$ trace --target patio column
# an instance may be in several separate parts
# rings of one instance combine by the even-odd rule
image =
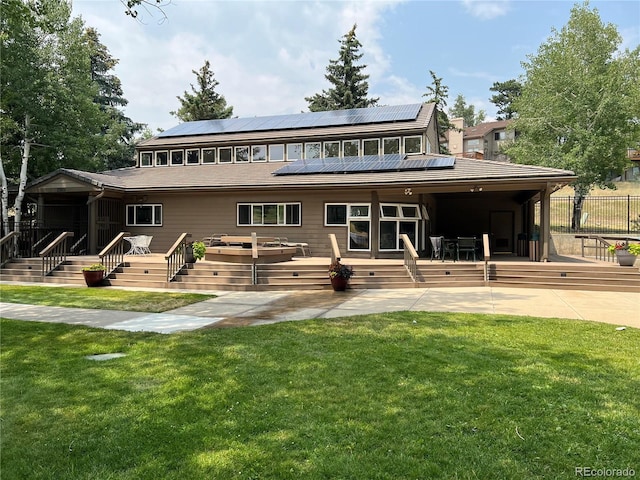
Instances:
[[[88,203],[88,220],[87,243],[87,254],[94,254],[98,253],[97,250],[97,205],[96,196],[89,196]]]
[[[549,258],[550,236],[550,204],[551,188],[548,187],[540,192],[540,200],[541,204],[540,213],[540,238],[541,244],[540,261],[544,262],[548,262]]]
[[[371,217],[370,236],[371,234],[370,243],[371,247],[370,258],[378,258],[379,252],[379,197],[377,191],[373,190],[371,194]]]

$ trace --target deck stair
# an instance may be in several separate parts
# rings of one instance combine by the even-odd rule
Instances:
[[[104,282],[111,286],[197,290],[318,290],[331,289],[328,277],[329,258],[316,258],[297,261],[257,265],[257,285],[252,285],[252,267],[247,265],[218,262],[198,261],[189,268],[185,268],[168,284],[166,280],[166,262],[163,255],[152,255],[144,257],[129,258]],[[604,262],[592,263],[577,263],[511,261],[489,262],[489,285],[499,287],[515,287],[640,292],[640,272],[637,267],[622,267]],[[398,288],[461,287],[484,286],[484,262],[444,262],[419,259],[417,266],[417,281],[413,282],[401,260],[344,259],[343,263],[351,265],[356,273],[349,283],[353,289]],[[66,262],[49,275],[41,277],[41,258],[14,259],[0,270],[0,281],[84,285],[82,267],[99,262],[98,256],[68,257]]]
[[[637,267],[623,267],[612,264],[600,264],[594,269],[594,265],[584,264],[532,263],[508,263],[490,263],[489,277],[491,286],[516,287],[529,287],[536,288],[632,292],[640,292],[640,272]]]

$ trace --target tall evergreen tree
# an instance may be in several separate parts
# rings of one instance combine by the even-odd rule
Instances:
[[[503,82],[495,82],[489,91],[496,92],[489,100],[498,107],[497,114],[497,120],[511,120],[517,113],[514,109],[513,102],[521,95],[522,85],[518,80],[512,79]]]
[[[612,175],[620,174],[627,164],[626,150],[640,140],[640,49],[620,51],[621,37],[613,24],[603,24],[596,9],[590,10],[586,4],[573,6],[568,23],[540,46],[537,54],[528,57],[528,62],[524,62],[525,78],[521,96],[514,101],[514,109],[519,113],[513,124],[519,136],[506,152],[515,162],[573,170],[579,177],[574,184],[575,196],[573,223],[575,229],[580,225],[582,201],[593,186],[609,187]]]
[[[454,105],[449,111],[449,115],[453,118],[463,118],[465,127],[469,127],[477,125],[485,120],[486,114],[482,109],[476,114],[474,104],[467,105],[463,95],[459,94],[456,98]]]
[[[226,99],[214,90],[220,84],[214,77],[214,72],[211,70],[210,63],[207,59],[204,65],[199,71],[191,70],[196,75],[198,89],[191,84],[192,93],[185,91],[183,98],[179,96],[177,97],[181,104],[179,109],[170,113],[185,122],[191,121],[215,119],[223,119],[231,117],[233,113],[233,106],[227,107]]]
[[[422,96],[427,98],[426,102],[435,103],[438,134],[440,138],[444,138],[446,131],[450,130],[454,128],[453,124],[451,123],[445,110],[447,105],[448,91],[448,87],[442,83],[442,78],[436,76],[435,72],[430,70],[430,74],[432,79],[432,84],[427,86],[427,92]],[[440,142],[440,154],[450,154],[449,149]]]
[[[124,96],[120,79],[111,72],[119,61],[112,57],[106,46],[99,41],[100,34],[94,29],[89,27],[84,34],[90,49],[91,73],[92,80],[96,83],[98,90],[95,101],[106,115],[107,122],[102,129],[102,144],[100,149],[96,151],[95,156],[101,169],[111,169],[132,166],[135,147],[134,140],[136,133],[142,130],[143,125],[132,121],[129,117],[125,116],[122,110],[128,103]]]
[[[324,90],[310,97],[304,97],[309,105],[309,110],[313,112],[318,111],[336,110],[376,106],[379,98],[367,98],[369,86],[367,80],[369,76],[362,73],[367,65],[358,65],[357,62],[362,58],[363,54],[358,52],[362,46],[356,36],[357,25],[355,23],[351,30],[342,37],[338,60],[331,60],[326,69],[327,73],[324,77],[334,86],[328,90]]]

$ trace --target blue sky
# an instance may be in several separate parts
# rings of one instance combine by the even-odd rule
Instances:
[[[522,72],[521,63],[552,35],[552,29],[560,30],[568,20],[574,1],[474,0],[457,1],[401,0],[310,1],[278,0],[258,1],[168,0],[163,8],[166,19],[157,11],[141,9],[138,22],[126,16],[119,0],[73,0],[74,15],[81,15],[87,25],[97,29],[110,52],[120,62],[114,71],[121,80],[129,104],[125,113],[135,121],[145,123],[154,131],[158,128],[167,129],[180,123],[170,112],[180,107],[177,98],[195,82],[194,73],[209,59],[219,85],[217,89],[234,108],[234,116],[244,117],[308,111],[304,98],[330,87],[323,75],[330,59],[337,58],[340,38],[356,23],[369,79],[369,94],[380,98],[380,104],[396,105],[421,102],[431,79],[429,70],[433,70],[449,88],[449,107],[459,93],[479,109],[484,109],[489,119],[495,116],[495,106],[489,102],[493,82],[517,78]],[[623,47],[634,48],[640,43],[640,3],[636,0],[590,1],[590,7],[598,9],[603,22],[615,24],[623,39]]]

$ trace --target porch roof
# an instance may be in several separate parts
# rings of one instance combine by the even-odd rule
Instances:
[[[507,190],[517,190],[528,184],[553,183],[563,185],[575,180],[575,174],[570,171],[543,167],[465,158],[456,158],[454,167],[445,169],[351,173],[335,173],[277,176],[272,173],[281,168],[283,163],[264,163],[193,165],[142,168],[134,167],[96,173],[67,169],[60,169],[33,182],[28,188],[28,192],[45,192],[47,184],[60,175],[69,177],[95,188],[126,192],[187,190],[194,191],[210,191],[232,189],[257,190],[276,188],[337,188],[416,186],[438,186],[443,187],[476,183],[500,185]],[[432,158],[438,155],[430,155],[419,158]]]

